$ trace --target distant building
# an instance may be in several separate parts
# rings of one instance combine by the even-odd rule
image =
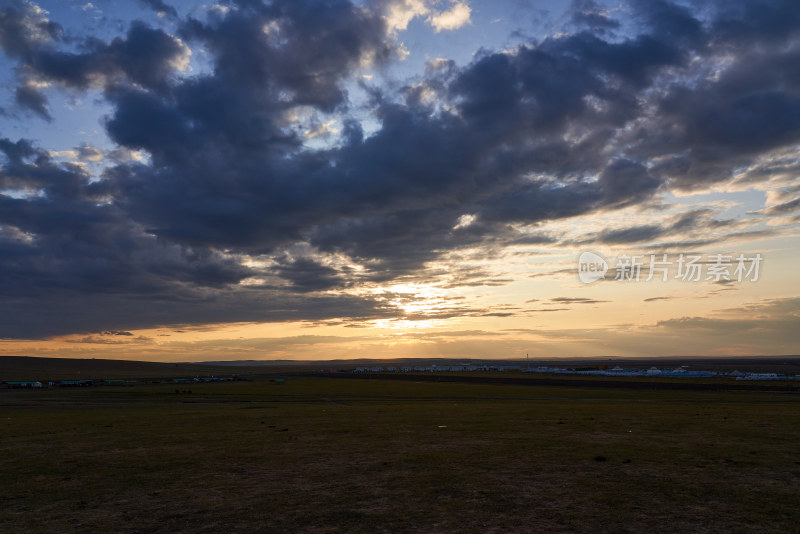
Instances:
[[[6,383],[7,387],[14,388],[42,388],[43,386],[41,382],[37,381],[8,381]]]
[[[736,378],[736,380],[778,380],[787,379],[786,375],[782,374],[774,373],[749,373],[745,376],[741,376]]]
[[[62,380],[58,382],[58,387],[86,387],[95,385],[93,380]]]

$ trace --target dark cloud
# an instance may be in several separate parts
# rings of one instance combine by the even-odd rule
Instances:
[[[110,337],[109,332],[104,332],[99,335],[91,335],[78,338],[73,338],[64,340],[69,343],[113,345],[147,344],[151,342],[151,338],[144,336],[139,336],[127,338]]]
[[[188,59],[189,51],[178,39],[159,29],[151,28],[141,21],[133,21],[125,37],[117,37],[108,43],[90,35],[83,39],[79,47],[81,52],[64,52],[58,46],[66,44],[61,26],[47,19],[44,12],[33,3],[20,0],[11,0],[8,6],[0,9],[0,46],[7,56],[18,61],[18,72],[31,79],[40,79],[72,88],[85,89],[93,85],[103,87],[127,81],[152,89],[165,89],[167,78]],[[33,111],[46,120],[51,120],[45,96],[27,81],[16,89],[16,101],[20,107]]]
[[[161,0],[139,0],[140,3],[148,7],[153,10],[160,15],[167,16],[173,18],[177,18],[178,14],[175,8],[167,4]]]
[[[549,244],[556,243],[557,239],[553,236],[536,234],[531,234],[521,237],[517,238],[512,241],[512,244],[521,245],[530,245]]]
[[[784,202],[770,207],[763,211],[768,215],[783,215],[791,213],[795,211],[800,210],[800,198],[797,198],[790,201]]]
[[[383,18],[346,0],[323,2],[288,0],[277,0],[266,5],[256,2],[243,2],[223,15],[213,13],[206,22],[191,18],[182,26],[181,33],[185,38],[201,41],[215,56],[215,76],[208,82],[214,85],[235,83],[244,89],[257,90],[263,97],[253,102],[278,107],[281,97],[295,105],[308,105],[330,110],[343,103],[346,95],[339,82],[365,57],[372,56],[373,61],[386,61],[392,50],[385,43],[385,23]]]
[[[337,270],[331,267],[320,263],[310,258],[300,258],[292,260],[282,260],[280,266],[277,270],[277,274],[291,283],[293,288],[299,291],[317,291],[329,289],[342,286],[344,278]]]
[[[573,3],[569,31],[500,52],[481,49],[470,63],[432,62],[414,80],[371,86],[358,79],[364,64],[381,70],[398,52],[380,9],[343,0],[241,1],[185,19],[161,0],[141,0],[171,24],[171,32],[135,20],[110,40],[91,35],[64,37],[62,28],[26,2],[10,1],[0,11],[0,46],[15,65],[20,86],[14,92],[17,105],[48,120],[47,102],[35,81],[79,94],[93,87],[110,110],[102,125],[119,153],[142,149],[150,158],[138,161],[113,155],[99,178],[80,165],[59,163],[30,141],[1,139],[0,189],[24,194],[0,194],[0,292],[9,302],[0,336],[16,337],[134,329],[149,325],[302,319],[327,320],[349,314],[358,321],[399,312],[385,300],[323,295],[327,290],[430,276],[433,262],[472,246],[491,252],[509,244],[555,244],[556,236],[520,233],[519,226],[641,205],[668,188],[692,189],[730,178],[757,158],[800,141],[800,51],[797,44],[800,11],[789,1],[709,3],[704,10],[663,1],[632,5],[636,25],[633,33],[590,0]],[[602,231],[586,236],[584,242],[619,244],[669,239],[676,243],[703,243],[695,231],[738,227],[699,210],[656,224]],[[314,125],[334,116],[341,127],[324,148],[311,149],[292,118],[305,114]],[[495,273],[455,271],[448,277],[434,273],[444,285],[504,285],[510,280]],[[514,312],[454,307],[439,314],[506,314]],[[203,56],[197,72],[182,72],[191,48]],[[791,197],[771,208],[775,214],[793,212],[797,200]],[[105,154],[86,148],[77,151],[87,161],[101,161]],[[359,85],[370,101],[356,104],[349,94]],[[377,127],[367,129],[357,121],[366,108]]]
[[[48,110],[47,99],[37,88],[29,85],[24,85],[16,88],[15,96],[17,104],[22,108],[31,111],[47,121],[52,121],[52,118]]]
[[[653,0],[646,2],[632,2],[631,6],[635,14],[646,27],[650,35],[668,42],[676,42],[687,48],[705,48],[705,31],[702,24],[690,10],[690,8],[668,1],[660,0]]]
[[[667,156],[651,169],[655,175],[669,180],[672,186],[685,189],[703,187],[709,183],[730,179],[734,170],[750,164],[756,156],[796,143],[798,139],[800,72],[796,42],[797,27],[793,22],[797,17],[796,11],[785,2],[756,3],[748,2],[732,2],[722,7],[705,32],[707,63],[700,77],[681,82],[680,77],[658,101],[658,114],[645,129],[638,130],[635,135],[641,139],[636,149],[640,157]],[[720,64],[726,57],[730,63],[723,68]],[[710,71],[719,69],[715,75]]]
[[[715,18],[711,26],[711,38],[733,49],[746,49],[749,43],[759,42],[765,45],[782,45],[788,40],[800,34],[800,14],[796,8],[796,4],[790,0],[775,0],[768,2],[753,0],[722,1],[718,0],[712,3],[715,10]]]
[[[597,241],[606,244],[622,244],[643,242],[650,241],[661,236],[665,233],[663,227],[656,225],[643,225],[617,230],[607,230],[602,232],[598,237]]]
[[[33,3],[22,0],[7,0],[0,9],[0,46],[8,56],[25,60],[31,58],[38,50],[42,43],[57,39],[64,33],[61,25],[46,19]]]
[[[133,21],[125,37],[119,37],[107,43],[95,38],[88,38],[83,44],[84,52],[76,53],[62,52],[46,43],[32,52],[24,61],[25,66],[36,75],[71,87],[86,88],[95,82],[101,85],[113,84],[125,79],[148,88],[163,88],[167,78],[184,60],[188,59],[188,49],[176,38],[159,29],[154,29],[139,21]]]
[[[797,96],[774,90],[767,90],[743,95],[730,100],[715,104],[705,99],[696,93],[692,96],[678,93],[672,95],[673,100],[664,102],[664,109],[672,111],[676,107],[689,106],[694,112],[686,127],[687,141],[693,144],[705,143],[716,146],[722,146],[741,151],[759,151],[772,146],[781,146],[797,140],[800,136],[797,132],[800,121],[800,100]],[[699,102],[692,101],[699,96],[703,99]]]
[[[620,22],[611,18],[603,11],[601,6],[592,0],[573,0],[571,8],[571,23],[580,28],[585,28],[595,33],[600,35],[617,30],[620,26]]]
[[[557,297],[549,299],[551,302],[565,304],[593,304],[607,302],[609,301],[598,300],[589,298],[581,297]]]
[[[723,310],[708,317],[687,316],[658,322],[655,331],[661,330],[692,338],[702,335],[706,342],[714,343],[723,340],[727,347],[737,343],[759,350],[763,347],[779,345],[782,352],[787,353],[797,346],[798,339],[797,326],[797,317],[800,301],[797,297],[765,300],[751,304],[740,309]]]
[[[282,292],[250,290],[218,291],[208,290],[180,291],[174,286],[156,295],[138,294],[132,295],[121,292],[99,294],[67,292],[54,292],[46,297],[47,306],[42,305],[43,299],[32,299],[27,295],[16,297],[4,297],[4,306],[0,308],[0,338],[30,339],[92,331],[98,328],[111,330],[123,327],[135,329],[184,324],[216,324],[222,322],[270,322],[345,319],[370,320],[402,316],[402,311],[381,300],[367,297],[341,296],[316,296],[304,295],[293,297]]]
[[[688,247],[697,246],[738,237],[738,232],[724,232],[741,226],[743,222],[735,220],[722,220],[715,218],[715,213],[711,210],[703,208],[688,211],[671,217],[659,224],[645,224],[619,229],[608,229],[582,237],[574,241],[575,244],[599,243],[613,245],[636,243],[649,243],[652,248]],[[680,242],[670,241],[659,241],[664,239],[678,236],[685,237]],[[685,239],[696,235],[704,238],[695,240]],[[720,231],[719,236],[711,235],[711,231]]]

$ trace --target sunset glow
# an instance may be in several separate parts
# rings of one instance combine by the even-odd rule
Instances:
[[[682,2],[371,0],[228,2],[99,2],[8,0],[0,4],[0,77],[0,354],[172,361],[440,357],[488,359],[684,355],[734,356],[800,354],[800,19],[794,2]],[[579,256],[594,253],[606,277],[588,282],[579,276]],[[638,280],[625,270],[629,258],[641,261]],[[697,279],[683,272],[689,257],[696,257]]]

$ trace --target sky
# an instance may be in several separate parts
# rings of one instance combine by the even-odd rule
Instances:
[[[602,1],[436,0],[241,0],[211,3],[160,0],[0,1],[0,354],[175,361],[437,357],[490,359],[596,357],[800,355],[800,15],[795,0]]]

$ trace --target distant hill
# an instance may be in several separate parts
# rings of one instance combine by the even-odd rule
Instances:
[[[206,376],[211,374],[228,375],[242,370],[210,365],[202,365],[190,363],[162,363],[139,361],[100,359],[48,358],[17,356],[0,356],[0,381],[29,380],[123,379],[144,378],[183,377]]]
[[[181,363],[165,363],[123,360],[66,358],[48,358],[17,356],[0,356],[0,381],[30,380],[122,379],[209,376],[228,376],[232,374],[251,375],[263,375],[292,370],[318,370],[354,368],[360,366],[445,366],[465,364],[486,365],[499,365],[579,367],[591,368],[596,365],[621,365],[625,367],[675,367],[682,366],[690,370],[706,370],[729,371],[736,369],[747,372],[779,372],[789,374],[800,374],[800,358],[796,356],[769,357],[691,358],[682,357],[660,358],[580,358],[551,360],[498,360],[459,358],[358,359],[317,361],[303,360],[248,360]]]

